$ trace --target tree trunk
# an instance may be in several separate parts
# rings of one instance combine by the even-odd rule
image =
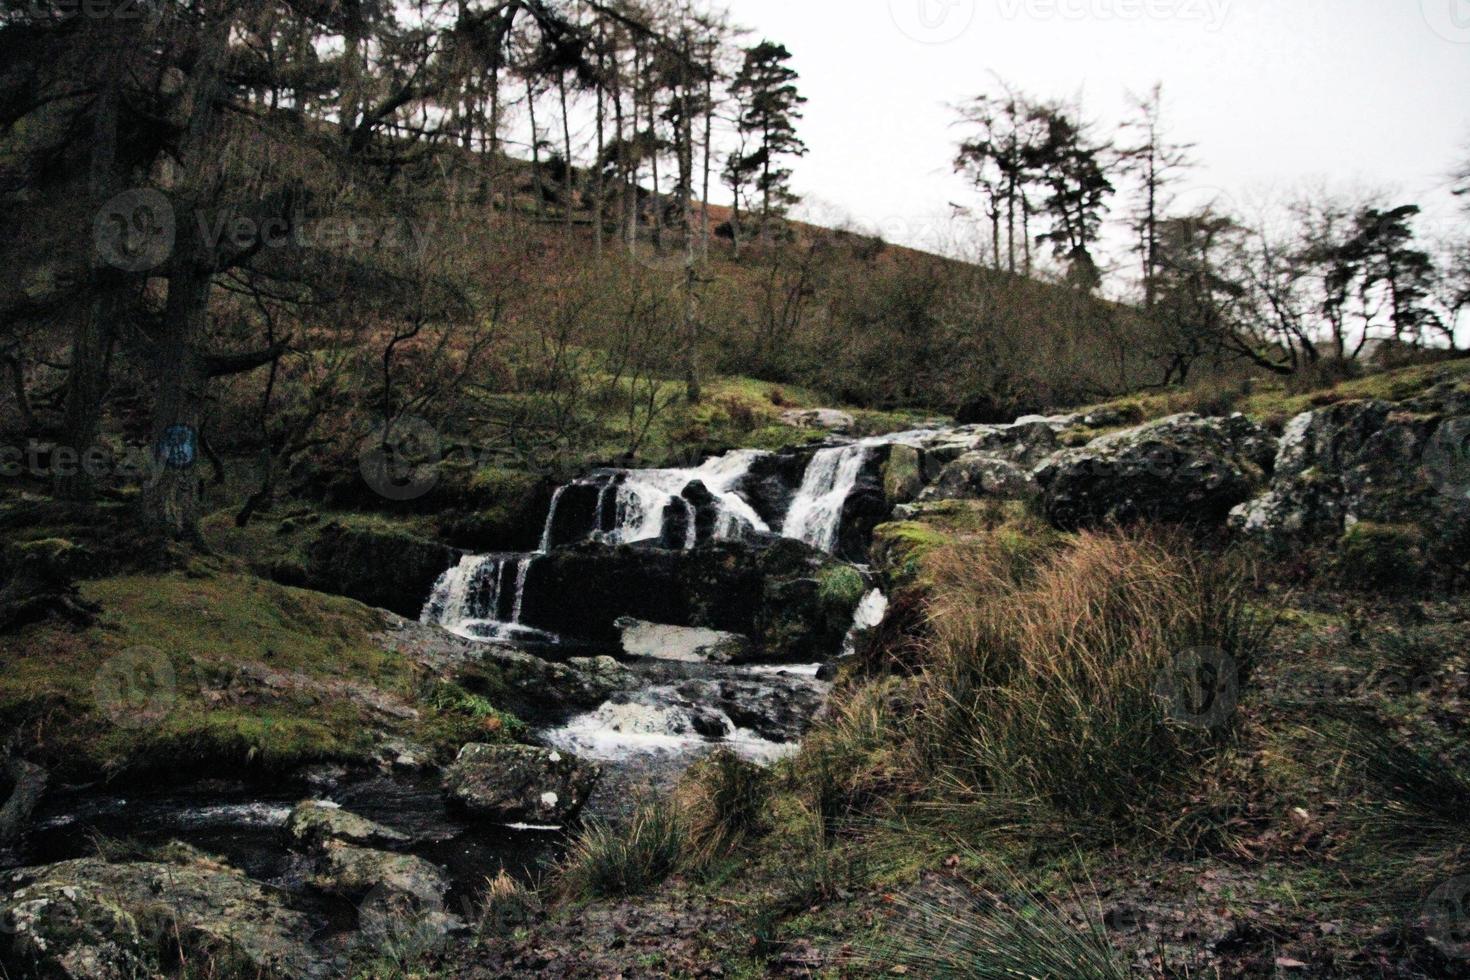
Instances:
[[[76,305],[66,397],[65,444],[79,454],[86,454],[98,439],[117,321],[121,313],[124,286],[119,272],[107,268],[91,248],[90,295]],[[93,213],[97,213],[117,191],[116,156],[118,133],[119,89],[122,56],[120,30],[114,17],[97,22],[103,48],[101,85],[93,111],[89,185]],[[57,477],[56,494],[64,500],[90,500],[95,490],[91,476],[80,465],[67,475]]]
[[[568,110],[568,101],[565,74],[558,74],[558,89],[562,118],[565,158],[565,175],[563,191],[565,198],[563,202],[564,208],[564,223],[569,233],[573,220],[574,177],[573,162],[573,153]]]

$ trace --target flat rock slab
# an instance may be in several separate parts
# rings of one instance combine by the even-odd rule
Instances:
[[[744,662],[752,654],[753,644],[749,638],[739,634],[702,628],[665,625],[629,618],[619,619],[617,625],[622,632],[622,648],[630,656],[688,663],[708,663],[727,664]]]

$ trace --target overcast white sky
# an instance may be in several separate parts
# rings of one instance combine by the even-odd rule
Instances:
[[[1129,91],[1144,93],[1156,80],[1164,84],[1167,118],[1176,139],[1197,143],[1195,185],[1219,189],[1246,209],[1275,192],[1322,180],[1338,186],[1385,185],[1424,205],[1440,225],[1454,217],[1446,174],[1470,147],[1470,0],[724,0],[736,22],[791,48],[808,104],[800,131],[811,153],[796,163],[794,185],[812,202],[816,218],[846,215],[885,230],[887,239],[922,245],[949,212],[948,202],[974,203],[974,197],[950,169],[955,135],[949,105],[987,89],[994,71],[1022,90],[1041,97],[1080,97],[1088,113],[1108,129],[1126,113]]]

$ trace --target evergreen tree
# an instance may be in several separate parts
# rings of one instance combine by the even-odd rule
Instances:
[[[731,93],[739,107],[737,127],[742,149],[731,155],[726,168],[726,180],[738,196],[751,185],[760,199],[762,225],[785,212],[798,199],[790,190],[791,169],[780,165],[783,158],[804,156],[808,150],[796,132],[796,123],[802,116],[800,107],[808,101],[800,95],[795,84],[799,76],[788,64],[792,55],[783,45],[764,41],[746,51],[743,65],[731,85]]]

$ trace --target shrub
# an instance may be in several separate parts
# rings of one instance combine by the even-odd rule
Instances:
[[[765,808],[770,796],[770,776],[766,770],[726,750],[720,750],[690,768],[675,798],[684,816],[690,859],[697,863],[706,863],[730,852],[748,837],[760,832],[765,816]]]
[[[1160,792],[1189,778],[1229,724],[1228,709],[1264,633],[1246,608],[1244,578],[1223,562],[1196,554],[1183,541],[1144,534],[1087,534],[1033,566],[994,546],[957,547],[931,560],[937,583],[922,737],[944,780],[980,795],[997,795],[1012,800],[1042,800],[1066,815],[1113,820],[1140,815]],[[1161,682],[1171,680],[1180,655],[1206,648],[1216,652],[1189,663],[1210,694],[1221,696],[1219,717],[1197,708],[1210,726],[1181,723],[1177,706],[1161,695]],[[1207,676],[1209,668],[1227,668],[1234,663],[1234,676]]]
[[[1425,544],[1422,532],[1410,526],[1360,522],[1348,530],[1339,542],[1339,553],[1333,566],[1339,582],[1351,588],[1396,592],[1412,588],[1423,580],[1426,569]]]
[[[661,884],[677,867],[683,854],[687,836],[683,816],[670,801],[648,800],[639,804],[626,824],[617,825],[604,821],[590,821],[572,842],[560,868],[563,887],[569,894],[590,898],[622,897],[646,893]]]

